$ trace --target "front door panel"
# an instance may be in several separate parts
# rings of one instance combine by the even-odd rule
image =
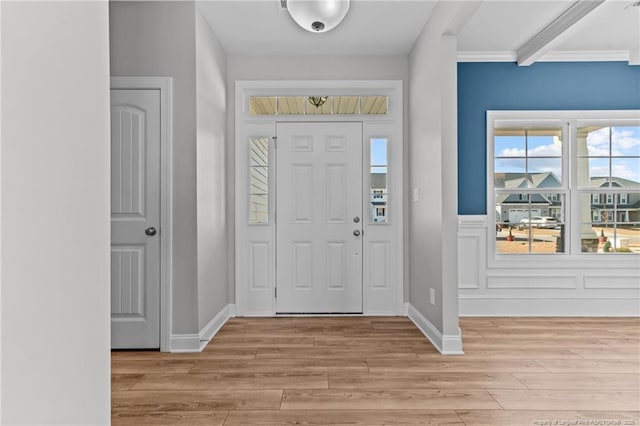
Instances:
[[[362,313],[362,127],[361,123],[277,123],[277,190],[276,199],[277,290],[276,313]]]

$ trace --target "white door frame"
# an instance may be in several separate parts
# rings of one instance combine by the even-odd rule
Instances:
[[[171,304],[172,280],[172,163],[172,77],[111,77],[111,89],[117,89],[160,90],[160,150],[161,154],[160,175],[160,291],[160,352],[170,352],[170,342],[172,313]]]
[[[271,137],[276,136],[276,122],[361,122],[363,126],[363,149],[368,153],[370,139],[376,137],[386,137],[390,140],[388,157],[389,169],[389,205],[392,213],[388,224],[378,224],[365,227],[363,299],[363,315],[404,315],[403,244],[403,195],[404,191],[403,174],[403,103],[402,80],[348,81],[316,80],[312,81],[236,81],[235,90],[235,264],[236,278],[235,282],[236,310],[238,316],[276,316],[275,292],[276,264],[275,251],[275,153],[272,143],[269,148],[269,165],[274,171],[269,173],[269,224],[248,225],[249,176],[248,137]],[[250,96],[309,96],[334,95],[389,96],[389,112],[384,115],[249,115],[249,100]],[[363,194],[369,190],[369,168],[366,163],[363,172]],[[370,265],[377,266],[374,273]],[[384,258],[389,262],[378,262]]]

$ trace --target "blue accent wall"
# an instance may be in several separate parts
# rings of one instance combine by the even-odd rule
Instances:
[[[582,62],[578,63],[536,63],[528,67],[519,67],[514,63],[458,63],[458,212],[462,215],[486,214],[486,110],[585,110],[640,109],[640,66],[630,66],[625,62]]]

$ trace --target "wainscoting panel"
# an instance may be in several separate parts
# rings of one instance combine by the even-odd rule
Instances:
[[[555,257],[541,256],[527,259],[517,256],[500,260],[488,259],[488,244],[494,232],[493,224],[488,225],[486,215],[459,216],[458,241],[458,265],[459,311],[461,316],[640,316],[640,259],[634,255],[622,255],[615,258],[606,258],[595,255]]]

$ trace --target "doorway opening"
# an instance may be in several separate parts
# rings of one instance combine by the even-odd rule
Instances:
[[[236,311],[238,315],[317,314],[404,315],[403,286],[403,198],[402,83],[398,81],[347,81],[255,82],[241,81],[236,83],[236,251]]]

